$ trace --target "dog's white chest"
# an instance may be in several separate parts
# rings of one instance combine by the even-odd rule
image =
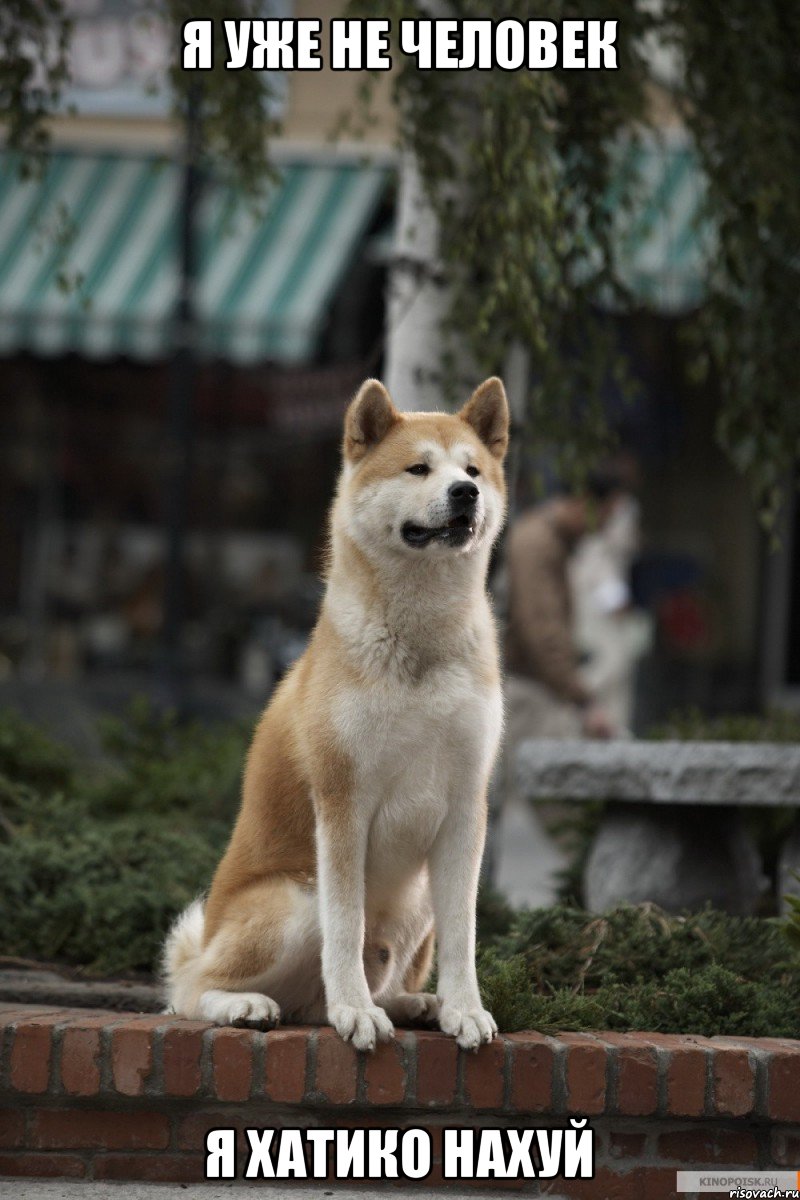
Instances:
[[[349,689],[341,693],[336,716],[337,731],[355,768],[356,802],[370,821],[368,874],[395,882],[420,866],[427,856],[450,805],[459,802],[459,797],[480,787],[499,735],[501,702],[498,692],[477,686],[472,672],[461,664],[433,670],[420,685],[403,687],[392,685]]]
[[[478,685],[472,672],[462,664],[430,670],[419,685],[400,685],[395,680],[343,689],[338,693],[335,719],[336,729],[345,750],[354,765],[357,778],[370,786],[394,790],[404,778],[417,780],[422,776],[443,787],[465,758],[471,763],[492,751],[499,731],[501,702],[498,689]]]

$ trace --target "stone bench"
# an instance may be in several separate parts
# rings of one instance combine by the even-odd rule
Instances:
[[[739,915],[754,912],[767,884],[758,850],[743,820],[742,807],[800,806],[800,747],[762,743],[529,740],[521,744],[517,759],[518,778],[525,795],[536,801],[608,802],[587,861],[584,878],[584,900],[589,909],[600,912],[618,903],[651,901],[672,912],[701,907],[705,902]],[[778,893],[800,892],[792,873],[800,868],[800,827],[796,823],[782,850],[779,865]]]

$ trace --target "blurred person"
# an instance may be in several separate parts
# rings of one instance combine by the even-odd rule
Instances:
[[[581,674],[576,647],[572,590],[569,571],[571,558],[587,533],[606,525],[625,489],[622,481],[614,471],[593,473],[584,494],[562,493],[524,512],[511,526],[507,540],[505,581],[508,622],[505,646],[505,729],[501,759],[493,784],[486,874],[514,906],[537,907],[555,903],[558,873],[566,866],[565,853],[548,831],[540,813],[527,804],[515,781],[515,761],[519,744],[527,738],[613,737],[618,727]]]
[[[641,546],[640,504],[632,493],[620,495],[604,527],[583,538],[570,562],[570,577],[575,617],[575,636],[581,663],[580,671],[583,681],[618,731],[631,730],[636,667],[652,642],[652,621],[648,614],[633,606],[630,582],[632,563]]]
[[[617,470],[608,469],[591,474],[584,493],[562,493],[522,514],[511,527],[507,547],[508,625],[506,641],[506,744],[511,747],[522,737],[614,737],[617,727],[580,670],[575,635],[573,595],[569,565],[582,540],[592,531],[604,529],[624,494],[624,484]]]

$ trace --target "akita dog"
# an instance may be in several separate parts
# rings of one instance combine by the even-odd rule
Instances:
[[[330,519],[330,549],[325,597],[308,649],[276,690],[256,729],[246,764],[240,814],[206,901],[197,901],[178,918],[165,943],[164,968],[170,1006],[179,1014],[223,1024],[274,1025],[280,1018],[329,1024],[361,1051],[393,1036],[393,1022],[433,1021],[470,1050],[493,1038],[497,1025],[481,1003],[475,969],[475,906],[486,819],[486,791],[501,732],[502,702],[496,633],[485,588],[489,555],[506,513],[502,464],[508,445],[509,414],[503,383],[493,377],[482,384],[457,415],[398,412],[380,381],[366,380],[346,412],[341,476]],[[438,996],[423,991],[432,966],[434,931],[438,947]]]

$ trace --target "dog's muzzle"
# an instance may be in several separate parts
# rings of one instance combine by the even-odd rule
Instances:
[[[445,524],[437,526],[423,526],[407,521],[402,527],[401,533],[405,542],[412,547],[421,548],[433,542],[443,543],[457,548],[466,544],[475,534],[477,527],[477,505],[480,493],[478,487],[470,481],[458,481],[448,487],[448,506],[450,515]]]

